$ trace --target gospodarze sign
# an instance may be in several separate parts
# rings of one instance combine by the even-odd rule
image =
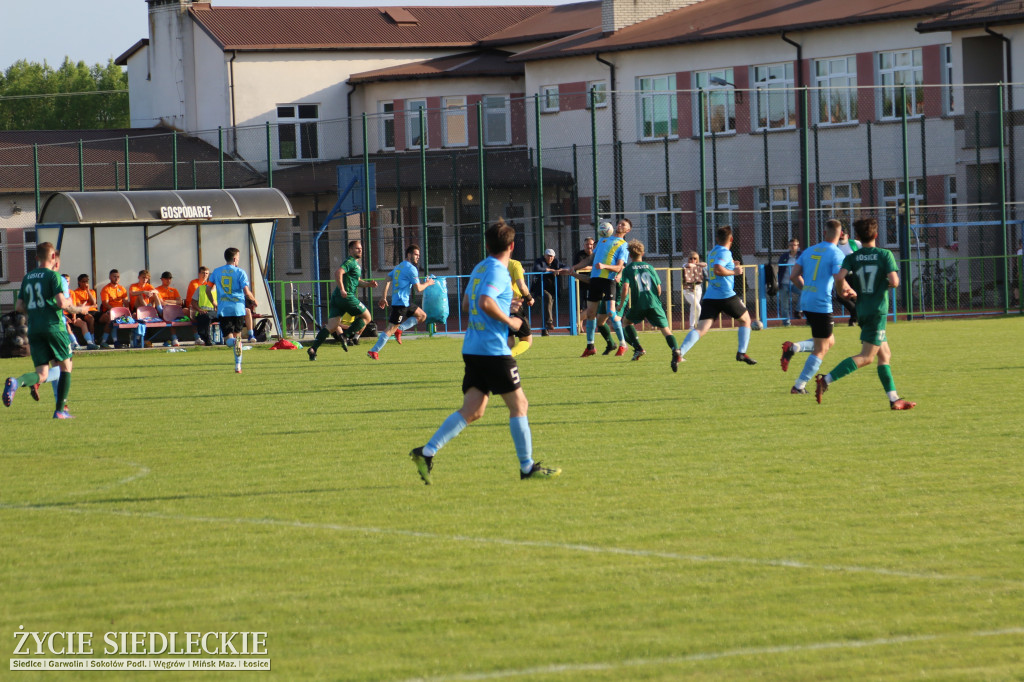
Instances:
[[[160,208],[160,215],[161,219],[170,220],[204,219],[213,219],[212,206],[165,206]]]

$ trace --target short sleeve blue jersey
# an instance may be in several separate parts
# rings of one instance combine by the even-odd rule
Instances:
[[[411,290],[414,285],[420,282],[417,268],[410,261],[404,260],[388,274],[391,281],[393,290],[391,302],[392,306],[406,306],[410,305]]]
[[[628,247],[626,241],[620,237],[613,236],[601,239],[595,248],[593,256],[591,278],[597,277],[607,279],[613,279],[617,273],[604,269],[597,270],[597,263],[614,265],[626,263],[628,255]]]
[[[736,295],[734,289],[734,276],[717,275],[714,271],[715,265],[720,265],[732,271],[734,258],[730,250],[723,246],[717,244],[708,255],[707,261],[709,274],[708,288],[704,298],[722,300],[730,298]]]
[[[488,257],[473,269],[467,291],[469,302],[469,320],[462,350],[463,354],[473,355],[499,356],[512,354],[507,344],[508,334],[508,326],[485,313],[479,306],[480,298],[486,296],[495,300],[503,313],[508,315],[512,298],[512,283],[507,267],[495,258]]]
[[[802,252],[797,261],[801,268],[804,285],[800,298],[801,310],[818,313],[831,313],[833,309],[832,294],[834,286],[834,276],[841,268],[844,255],[837,246],[829,242],[822,242]]]
[[[244,270],[231,264],[225,264],[215,269],[211,274],[211,281],[215,283],[218,305],[217,310],[218,316],[227,317],[242,317],[245,313],[245,299],[244,288],[248,286],[250,282]]]

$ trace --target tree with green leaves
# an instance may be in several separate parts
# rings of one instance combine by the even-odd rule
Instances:
[[[83,61],[73,62],[66,56],[60,67],[55,69],[45,61],[41,64],[24,60],[17,61],[0,74],[0,130],[57,130],[122,128],[130,126],[127,74],[110,59],[105,66],[100,63],[90,67]]]

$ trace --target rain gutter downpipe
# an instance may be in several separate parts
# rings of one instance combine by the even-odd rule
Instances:
[[[613,141],[613,174],[614,181],[613,194],[615,201],[615,207],[619,217],[623,217],[622,176],[622,164],[619,138],[616,70],[615,65],[601,57],[600,53],[596,53],[595,57],[597,61],[609,67],[610,73],[609,85],[611,101],[612,129]],[[594,200],[599,203],[598,187],[594,187]],[[591,141],[596,146],[598,141],[595,139]]]

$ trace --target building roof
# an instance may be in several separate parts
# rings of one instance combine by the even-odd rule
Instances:
[[[149,45],[149,38],[142,38],[115,59],[114,64],[121,66],[126,66],[129,58],[141,49]]]
[[[539,12],[512,26],[495,31],[481,41],[481,45],[493,47],[510,44],[554,39],[579,32],[601,24],[601,0],[586,1],[544,8]]]
[[[773,34],[906,18],[927,18],[946,12],[955,3],[949,0],[893,0],[883,3],[876,0],[704,0],[608,34],[596,27],[516,55],[512,61],[527,61],[646,48],[659,46]]]
[[[83,141],[83,158],[86,190],[124,189],[125,138],[129,141],[129,180],[131,189],[169,189],[173,187],[173,171],[170,161],[173,155],[172,131],[165,128],[135,128],[130,129],[17,131],[0,131],[0,193],[33,193],[35,188],[33,155],[37,144],[40,172],[39,184],[42,192],[75,191],[79,189],[79,140]],[[198,138],[179,133],[177,137],[179,187],[190,188],[194,185],[203,188],[220,186],[218,149]],[[262,175],[225,156],[225,186],[236,187],[257,185],[266,180]]]
[[[518,6],[514,4],[489,7],[408,7],[403,8],[343,7],[215,7],[205,3],[191,6],[190,14],[223,50],[312,50],[319,49],[342,50],[380,48],[471,47],[490,35],[510,28],[533,16],[552,8],[544,6]]]
[[[349,84],[403,80],[493,76],[506,77],[522,76],[525,71],[523,64],[508,62],[511,53],[495,50],[482,50],[484,51],[467,52],[381,69],[354,74],[347,79]]]
[[[1011,23],[1018,23],[1024,20],[1024,1],[1018,0],[975,0],[956,3],[943,16],[921,23],[918,27],[919,32],[927,32],[972,28]]]

